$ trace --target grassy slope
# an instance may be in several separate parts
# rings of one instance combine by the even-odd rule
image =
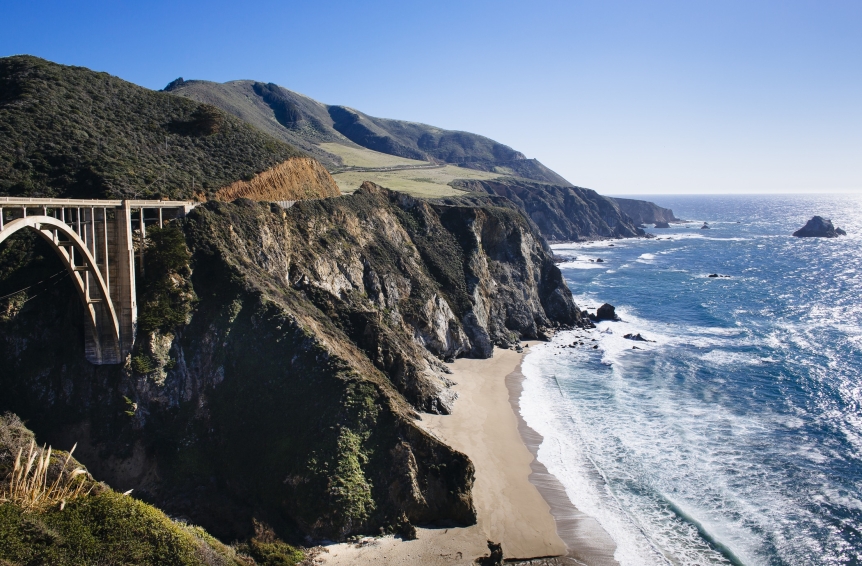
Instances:
[[[496,174],[467,169],[451,165],[447,165],[438,168],[418,169],[407,169],[388,171],[349,171],[332,175],[343,193],[353,192],[365,181],[370,181],[390,189],[404,192],[419,198],[436,198],[461,195],[465,192],[448,184],[457,179],[474,180],[487,180],[499,178]]]
[[[403,159],[446,163],[495,174],[484,179],[509,175],[565,185],[567,181],[535,160],[529,160],[513,149],[488,138],[470,133],[445,130],[424,124],[375,118],[346,107],[326,105],[281,87],[248,81],[217,83],[205,81],[188,81],[170,86],[175,95],[213,104],[284,140],[308,151],[333,170],[346,165],[344,151],[334,148],[335,144],[353,149],[361,148]],[[370,172],[364,179],[386,185],[386,181]],[[289,118],[279,111],[287,109]]]
[[[249,177],[299,153],[296,149],[258,130],[239,119],[212,106],[142,88],[112,76],[83,68],[63,66],[30,56],[0,58],[0,195],[53,196],[88,198],[144,198],[162,195],[174,198],[189,198],[193,195],[192,184],[209,192],[239,179]]]
[[[321,148],[342,158],[343,164],[348,167],[378,168],[383,167],[416,166],[431,165],[428,161],[409,159],[378,152],[364,148],[341,144],[334,142],[326,142],[319,144]]]
[[[342,143],[354,145],[329,127],[315,128],[313,123],[306,123],[297,128],[286,128],[279,123],[269,105],[253,91],[254,81],[240,80],[223,83],[217,83],[209,81],[186,81],[172,90],[171,94],[216,106],[252,125],[260,130],[313,156],[330,169],[340,166],[341,162],[337,155],[329,152],[317,144],[336,140]],[[303,109],[306,114],[327,117],[325,105],[297,94],[296,98],[303,103]]]
[[[24,511],[14,503],[0,503],[0,564],[50,565],[55,566],[86,564],[186,565],[191,566],[208,565],[231,566],[253,563],[245,557],[238,555],[235,550],[219,542],[200,528],[173,521],[158,509],[131,497],[119,494],[100,484],[94,484],[92,493],[71,501],[62,511],[57,504],[43,511]],[[19,448],[24,447],[25,454],[33,435],[14,414],[0,415],[0,488],[5,487],[6,478]],[[60,467],[66,454],[56,452],[51,460]],[[73,460],[69,469],[80,466]],[[55,476],[49,474],[49,483]]]
[[[370,181],[394,190],[401,191],[420,198],[436,198],[461,195],[463,191],[449,185],[456,179],[477,180],[497,179],[500,175],[450,165],[434,166],[428,162],[399,157],[363,148],[330,142],[321,144],[322,148],[342,158],[343,164],[352,170],[333,173],[342,193],[352,193],[365,181]],[[386,171],[376,171],[368,169],[394,168],[405,167]]]
[[[62,511],[54,509],[44,513],[25,513],[13,504],[0,504],[0,558],[12,564],[39,564],[59,566],[84,564],[191,565],[219,564],[228,565],[249,564],[237,558],[234,551],[212,538],[201,529],[174,522],[159,510],[138,500],[108,490],[98,495],[91,495],[71,503]]]

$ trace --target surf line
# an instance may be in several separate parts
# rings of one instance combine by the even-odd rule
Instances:
[[[626,510],[614,490],[606,475],[591,456],[586,449],[584,454],[596,473],[600,478],[618,508],[630,522],[643,536],[655,553],[659,557],[669,566],[673,564],[664,553],[651,539],[639,521]],[[582,446],[587,445],[583,440],[583,435],[577,422],[570,414],[569,418],[574,426]],[[559,392],[562,399],[565,399],[558,377],[554,373],[553,378],[557,386]],[[560,449],[559,458],[563,458],[562,450]]]

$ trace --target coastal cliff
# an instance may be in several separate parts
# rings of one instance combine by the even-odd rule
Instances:
[[[577,241],[607,238],[623,238],[640,236],[644,234],[627,214],[623,213],[614,199],[602,196],[592,190],[578,187],[552,185],[511,178],[487,181],[454,181],[452,186],[466,190],[505,197],[524,210],[548,241]]]
[[[681,219],[674,217],[673,210],[661,207],[651,202],[642,200],[612,197],[612,200],[616,202],[622,212],[630,217],[636,225],[677,222]]]
[[[4,301],[0,326],[2,410],[17,411],[43,439],[61,448],[78,440],[80,461],[118,490],[129,489],[175,516],[188,518],[225,540],[251,536],[252,519],[264,521],[285,537],[345,537],[353,533],[400,529],[403,524],[444,520],[467,525],[475,520],[471,494],[473,467],[467,457],[428,435],[414,423],[418,411],[447,413],[453,402],[445,361],[461,356],[489,357],[493,346],[509,346],[521,339],[547,336],[556,328],[582,324],[579,312],[541,236],[520,211],[494,196],[430,203],[366,183],[355,195],[300,202],[290,209],[242,199],[233,203],[208,202],[168,231],[181,229],[180,248],[164,252],[188,262],[169,269],[169,303],[181,295],[187,308],[178,324],[151,321],[126,366],[93,366],[84,361],[81,349],[81,308],[70,286],[56,285],[32,295]],[[59,269],[52,252],[39,240],[23,235],[0,251],[0,292],[15,291]],[[142,315],[158,317],[161,298],[143,300]],[[153,266],[160,261],[156,243],[147,248]]]

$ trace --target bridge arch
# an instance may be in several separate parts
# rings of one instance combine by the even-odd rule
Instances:
[[[108,286],[94,258],[87,245],[75,231],[63,221],[46,215],[35,215],[16,219],[4,224],[0,233],[0,244],[16,232],[25,229],[33,230],[49,243],[60,258],[70,275],[85,310],[85,353],[88,360],[95,364],[116,364],[122,362],[120,343],[120,325]]]

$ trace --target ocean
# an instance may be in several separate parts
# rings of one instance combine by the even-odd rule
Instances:
[[[744,564],[749,565],[862,564],[862,195],[786,196],[644,196],[691,222],[648,231],[658,238],[553,245],[556,254],[577,258],[559,265],[579,306],[592,310],[606,302],[615,306],[621,322],[598,322],[596,330],[560,332],[551,342],[535,346],[525,358],[521,411],[526,423],[544,437],[537,457],[564,485],[571,500],[582,511],[596,518],[617,543],[616,557],[624,566],[658,564]],[[790,237],[815,214],[831,219],[849,235],[835,239]],[[630,341],[624,334],[641,334],[647,341]]]

